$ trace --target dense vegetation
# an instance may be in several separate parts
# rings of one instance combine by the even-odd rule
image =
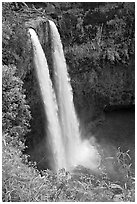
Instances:
[[[134,57],[135,51],[135,12],[134,3],[103,3],[71,2],[49,3],[45,2],[41,3],[10,3],[2,4],[2,73],[2,103],[3,153],[3,192],[2,196],[4,202],[17,201],[25,202],[48,201],[134,201],[135,192],[134,187],[134,177],[131,168],[128,152],[122,153],[119,148],[117,154],[114,160],[114,164],[118,170],[119,175],[123,175],[121,180],[117,181],[110,178],[105,171],[104,163],[102,154],[102,164],[97,174],[81,167],[70,173],[62,169],[57,173],[47,170],[39,172],[36,167],[44,169],[44,167],[32,164],[22,152],[26,151],[26,145],[33,147],[43,138],[44,130],[43,124],[45,121],[43,114],[41,98],[33,67],[32,59],[33,57],[31,44],[25,23],[38,17],[49,18],[55,21],[60,33],[64,48],[66,60],[69,67],[69,72],[74,94],[74,100],[78,113],[85,106],[89,107],[94,104],[95,110],[94,116],[100,114],[104,107],[109,105],[116,104],[128,105],[134,104],[135,96],[134,92],[135,80],[134,78],[135,74],[134,67],[135,61]]]

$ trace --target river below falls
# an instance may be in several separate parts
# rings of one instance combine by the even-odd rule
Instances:
[[[129,154],[131,158],[130,164],[131,162],[133,170],[135,166],[135,111],[132,109],[123,109],[121,110],[114,110],[110,112],[105,112],[103,122],[97,126],[94,132],[94,135],[96,139],[96,141],[100,146],[104,153],[105,157],[112,157],[115,155],[118,148],[119,146],[122,152],[127,152],[125,151],[129,150]]]

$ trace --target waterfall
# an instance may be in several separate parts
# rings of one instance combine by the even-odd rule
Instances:
[[[48,122],[48,126],[47,131],[55,163],[54,168],[56,170],[63,168],[70,170],[79,165],[81,165],[88,168],[95,169],[97,168],[100,162],[100,158],[97,151],[94,146],[92,146],[88,140],[82,140],[81,135],[79,129],[79,122],[76,114],[74,105],[73,100],[73,95],[69,77],[68,75],[67,68],[60,36],[58,32],[57,28],[53,22],[49,20],[50,33],[51,41],[51,49],[53,65],[53,72],[54,88],[52,87],[52,83],[50,78],[48,66],[47,61],[42,48],[39,42],[37,35],[33,29],[29,29],[34,50],[34,61],[36,69],[38,79],[44,104],[45,112]]]
[[[66,64],[64,55],[62,45],[58,31],[55,25],[52,21],[49,21],[51,36],[51,46],[53,63],[54,77],[55,84],[56,94],[59,110],[59,117],[62,133],[62,140],[66,151],[65,151],[68,168],[73,165],[74,155],[76,149],[79,144],[80,140],[79,125],[75,111],[73,100],[72,88],[71,87]]]
[[[54,169],[56,170],[62,168],[66,168],[65,159],[63,155],[64,155],[64,150],[61,137],[61,131],[58,119],[58,113],[57,115],[58,107],[56,101],[55,95],[50,78],[48,66],[46,58],[36,33],[33,29],[30,28],[29,31],[30,34],[34,52],[34,62],[38,80],[44,105],[45,114],[46,114],[48,122],[47,132],[49,141],[50,144],[53,152],[54,162]]]
[[[53,64],[54,76],[56,95],[58,106],[59,107],[58,111],[60,124],[62,132],[62,142],[64,146],[65,152],[66,161],[67,169],[70,169],[78,165],[82,165],[89,168],[93,169],[97,167],[98,166],[100,162],[100,158],[98,153],[96,149],[92,146],[88,140],[82,140],[81,135],[79,129],[79,122],[76,114],[74,105],[73,100],[73,95],[69,77],[68,74],[67,67],[65,59],[62,45],[59,33],[56,26],[53,22],[49,20],[50,31],[51,39],[51,45]]]

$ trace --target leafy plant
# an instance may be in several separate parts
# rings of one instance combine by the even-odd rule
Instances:
[[[7,140],[11,138],[13,143],[15,142],[16,145],[18,145],[20,141],[24,142],[24,138],[25,134],[29,131],[29,122],[31,118],[29,107],[26,102],[25,95],[25,93],[23,89],[23,83],[21,79],[17,76],[16,75],[16,67],[13,65],[8,66],[4,65],[3,64],[2,81],[2,99],[3,103],[2,108],[2,126],[4,135],[8,135],[11,137],[7,137]]]

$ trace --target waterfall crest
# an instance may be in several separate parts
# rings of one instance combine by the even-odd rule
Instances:
[[[92,169],[97,168],[100,162],[100,158],[97,151],[94,146],[92,146],[88,140],[82,140],[79,129],[79,122],[76,114],[74,105],[73,100],[73,95],[69,77],[68,75],[67,68],[62,45],[59,33],[56,26],[53,22],[49,20],[49,24],[50,30],[52,59],[53,63],[53,79],[54,81],[53,85],[50,78],[49,70],[46,58],[40,43],[37,35],[34,30],[30,28],[29,31],[31,38],[34,51],[34,62],[37,75],[44,105],[45,113],[47,118],[48,124],[47,131],[49,143],[51,147],[54,160],[54,170],[57,171],[58,169],[65,168],[66,170],[70,170],[79,165]]]

